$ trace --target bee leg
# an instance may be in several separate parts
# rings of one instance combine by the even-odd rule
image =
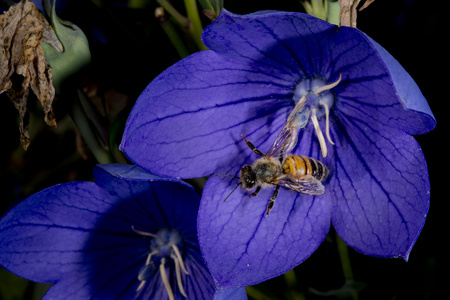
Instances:
[[[241,135],[249,148],[256,154],[263,157],[266,156],[259,150],[249,141],[243,136],[245,135]]]
[[[256,190],[251,194],[247,197],[251,198],[249,197],[253,197],[257,196],[257,195],[261,189],[261,186],[257,186]]]
[[[266,213],[266,217],[267,217],[269,213],[272,209],[278,193],[280,186],[277,185],[273,193],[267,206]]]

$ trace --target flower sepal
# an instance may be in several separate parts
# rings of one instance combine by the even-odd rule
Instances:
[[[223,8],[223,0],[198,0],[199,3],[203,10],[203,14],[207,16],[208,18],[212,20],[216,19],[218,15],[219,15]]]
[[[57,36],[63,47],[62,51],[47,43],[42,43],[41,47],[44,52],[45,58],[52,68],[52,74],[53,82],[56,92],[60,93],[64,86],[69,83],[88,66],[91,60],[91,55],[87,39],[81,28],[70,22],[61,20],[56,14],[56,0],[53,0],[52,4],[50,4],[50,0],[43,0],[42,2],[44,10],[51,22],[53,28]]]

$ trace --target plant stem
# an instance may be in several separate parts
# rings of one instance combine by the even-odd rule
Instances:
[[[252,286],[247,286],[246,289],[247,294],[249,297],[249,299],[266,300],[275,300],[261,291],[256,288]]]
[[[173,46],[174,46],[178,53],[181,58],[187,57],[190,54],[185,45],[183,41],[174,27],[171,22],[167,17],[162,7],[160,7],[155,10],[155,16],[158,21],[159,21],[162,28],[169,38]]]
[[[353,274],[350,262],[348,247],[342,239],[336,234],[336,239],[338,251],[340,258],[341,264],[343,271],[344,277],[346,281],[353,280]]]
[[[305,299],[304,295],[303,295],[295,289],[297,285],[297,278],[294,269],[291,269],[291,270],[283,274],[283,276],[286,282],[288,288],[287,292],[289,296],[289,299],[296,300],[305,300]]]
[[[108,152],[101,145],[98,139],[92,130],[92,128],[80,102],[80,96],[78,93],[73,102],[73,106],[71,112],[71,116],[79,131],[86,143],[88,147],[96,159],[100,164],[107,164],[112,162]]]
[[[207,49],[205,45],[203,43],[201,39],[202,30],[203,30],[202,24],[200,18],[196,0],[184,0],[185,5],[188,19],[191,21],[189,31],[191,35],[199,50],[205,50]]]
[[[168,0],[157,0],[158,4],[162,7],[163,7],[165,11],[170,14],[181,27],[185,29],[189,29],[190,25],[190,20],[178,12],[172,5]]]

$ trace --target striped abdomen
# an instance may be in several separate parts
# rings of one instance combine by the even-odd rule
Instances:
[[[329,171],[325,165],[319,161],[312,158],[301,155],[290,155],[285,158],[282,166],[284,174],[290,174],[294,177],[298,177],[306,175],[311,175],[318,180],[321,181],[327,178]]]

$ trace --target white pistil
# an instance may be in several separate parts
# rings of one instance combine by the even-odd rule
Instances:
[[[174,300],[174,295],[169,282],[166,271],[165,270],[165,263],[166,259],[163,257],[161,260],[160,268],[160,272],[161,276],[163,282],[169,297],[169,300]]]
[[[190,275],[189,274],[186,269],[182,259],[181,254],[178,248],[175,244],[172,244],[172,247],[175,253],[177,258],[180,263],[180,265],[183,271],[186,275]]]
[[[324,156],[324,159],[327,155],[327,149],[325,139],[320,128],[316,114],[316,110],[315,107],[312,111],[311,119],[313,123],[319,142],[323,158]]]
[[[172,248],[173,249],[175,254],[172,253],[170,256],[174,260],[176,273],[177,283],[181,293],[184,297],[187,297],[182,284],[181,273],[180,268],[186,275],[190,275],[189,274],[186,269],[182,259],[181,254],[178,248],[175,244],[171,244]]]
[[[149,254],[147,257],[146,263],[145,266],[149,265],[151,262],[151,257],[154,255],[159,253],[159,250],[157,249],[155,250],[150,253]]]
[[[146,280],[142,280],[144,281],[141,281],[137,289],[135,290],[138,291],[141,289],[142,289],[142,288],[145,284]]]
[[[140,235],[152,237],[157,239],[162,243],[163,243],[162,239],[156,234],[151,233],[143,231],[142,231],[135,229],[134,225],[132,225],[132,227],[133,231],[134,231]]]
[[[322,86],[318,88],[314,91],[313,92],[316,96],[320,94],[320,93],[324,91],[329,90],[337,86],[340,82],[342,78],[342,74],[340,74],[338,80],[333,83],[326,85]]]
[[[171,258],[173,259],[175,263],[175,267],[177,283],[178,286],[181,294],[185,297],[187,297],[187,296],[184,290],[182,283],[180,267],[180,264],[177,258],[174,254],[170,254]]]
[[[157,249],[153,251],[147,256],[146,262],[144,268],[151,264],[151,257],[154,255],[159,253],[159,250]],[[139,291],[144,285],[146,281],[147,280],[143,279],[139,274],[138,279],[139,280],[141,281],[136,291]]]
[[[329,142],[333,145],[335,145],[335,143],[331,140],[329,126],[329,108],[327,104],[325,103],[321,103],[321,105],[325,108],[326,126],[326,135]]]
[[[314,125],[315,130],[318,138],[321,149],[322,155],[325,158],[327,155],[327,148],[325,139],[319,125],[318,120],[316,114],[316,109],[312,109],[312,114],[311,119]],[[329,111],[330,110],[328,104],[324,101],[319,101],[319,105],[324,107],[325,113],[325,126],[326,126],[325,130],[328,141],[334,146],[334,142],[332,141],[330,136]],[[333,83],[322,86],[313,91],[313,95],[319,96],[319,94],[323,92],[331,89],[337,86],[341,82],[342,78],[342,74],[340,74],[338,79]]]

